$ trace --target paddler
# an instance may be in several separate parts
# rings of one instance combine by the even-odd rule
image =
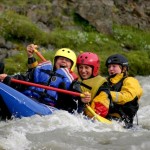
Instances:
[[[139,108],[139,101],[143,93],[142,87],[140,85],[137,79],[128,75],[129,65],[128,61],[126,57],[120,54],[115,54],[110,56],[109,56],[106,61],[106,67],[108,68],[108,72],[109,74],[108,80],[110,87],[111,100],[111,104],[109,108],[109,112],[107,116],[107,118],[111,119],[120,120],[125,122],[125,128],[131,128],[133,125],[133,120]],[[108,108],[108,107],[109,106],[105,107]]]
[[[86,95],[86,98],[81,98],[82,102],[89,104],[91,107],[95,112],[97,114],[105,118],[108,113],[110,100],[109,99],[109,89],[107,80],[99,74],[100,68],[100,60],[97,54],[90,52],[83,52],[85,53],[81,53],[77,58],[77,68],[79,76],[80,77],[79,80],[81,83],[81,88],[82,92],[87,92]],[[91,113],[86,107],[84,112],[85,114],[86,115],[91,118],[94,117]],[[87,97],[87,94],[88,95],[90,96]]]
[[[54,68],[52,62],[50,61],[46,61],[38,64],[34,58],[33,55],[34,51],[37,47],[36,45],[32,44],[31,44],[27,46],[28,62],[30,62],[30,64],[31,68],[24,74],[17,74],[10,76],[6,74],[0,74],[0,80],[4,83],[12,87],[30,97],[37,100],[42,103],[44,103],[51,106],[55,106],[57,100],[60,94],[55,91],[42,89],[43,88],[39,88],[32,86],[28,86],[16,83],[11,82],[11,78],[27,81],[44,85],[51,86],[57,88],[62,88],[62,87],[67,90],[69,90],[72,83],[72,81],[77,80],[77,77],[73,72],[76,65],[76,55],[74,51],[68,48],[63,48],[58,50],[55,55],[54,60]]]

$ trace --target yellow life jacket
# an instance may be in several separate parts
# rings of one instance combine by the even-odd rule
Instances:
[[[103,77],[99,75],[97,76],[86,80],[82,80],[78,79],[84,84],[81,84],[81,88],[82,92],[86,92],[87,91],[91,93],[91,95],[92,101],[96,95],[98,90],[104,82],[107,82],[107,80]],[[89,86],[87,87],[83,85],[85,85]]]

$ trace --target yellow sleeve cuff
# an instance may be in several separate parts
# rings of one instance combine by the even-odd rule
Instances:
[[[35,68],[38,64],[38,62],[36,60],[34,63],[30,64],[28,64],[28,68],[30,69]]]

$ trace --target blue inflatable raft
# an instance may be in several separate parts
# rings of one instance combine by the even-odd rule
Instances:
[[[55,110],[57,110],[56,108],[37,102],[21,93],[10,87],[2,83],[0,83],[0,115],[7,116],[9,113],[9,116],[13,116],[17,118],[28,117],[35,115],[39,115],[43,116],[44,115],[48,115],[52,114]],[[7,114],[4,114],[5,113]]]

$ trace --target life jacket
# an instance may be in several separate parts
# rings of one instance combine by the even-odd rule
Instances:
[[[99,75],[98,76],[91,78],[90,78],[86,80],[80,80],[81,84],[81,88],[82,92],[83,92],[87,91],[91,93],[91,99],[95,99],[94,98],[96,95],[99,89],[104,82],[107,82],[107,80],[103,77]]]
[[[139,108],[138,99],[138,97],[135,97],[133,100],[128,102],[123,105],[121,105],[114,103],[112,104],[112,100],[111,103],[112,105],[110,106],[109,110],[109,114],[117,113],[122,117],[120,118],[124,119],[128,118],[130,120],[128,121],[132,123],[133,119],[137,112]],[[123,84],[123,81],[128,77],[123,77],[118,83],[114,84],[111,86],[110,87],[110,91],[114,91],[118,92],[122,90],[121,89]]]
[[[87,92],[91,93],[91,97],[92,101],[89,103],[92,109],[94,109],[92,103],[94,102],[93,100],[97,95],[98,93],[99,95],[99,92],[104,90],[105,92],[105,89],[100,88],[104,86],[101,86],[108,81],[103,77],[99,75],[98,76],[91,78],[90,78],[86,80],[82,80],[80,81],[81,83],[81,88],[82,92],[84,92],[89,91]],[[87,116],[91,116],[91,114],[87,108],[85,108],[84,112]]]
[[[57,88],[59,88],[59,86],[62,82],[63,83],[65,84],[65,88],[68,89],[70,88],[70,85],[74,79],[72,75],[70,74],[69,69],[65,68],[61,68],[55,71],[56,72],[52,71],[53,67],[51,63],[52,62],[47,61],[40,64],[35,68],[34,73],[34,83],[36,83],[40,84]],[[56,102],[58,97],[58,93],[55,91],[49,90],[45,90],[45,89],[32,86],[25,91],[23,93],[28,96],[38,100],[43,103],[53,106],[54,106]]]

